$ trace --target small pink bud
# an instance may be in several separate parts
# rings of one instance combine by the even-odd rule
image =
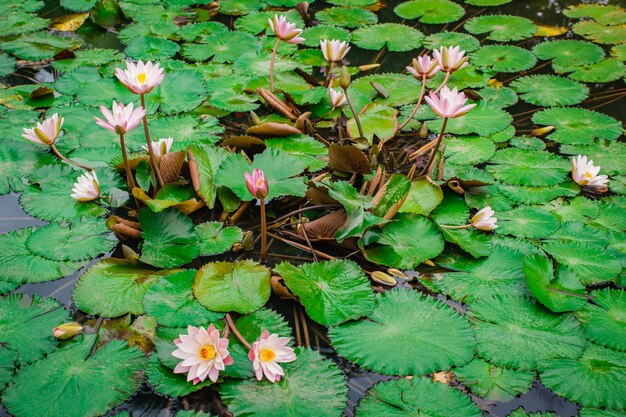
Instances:
[[[255,168],[251,175],[247,172],[244,173],[244,177],[246,182],[246,185],[249,191],[255,198],[260,199],[264,199],[268,194],[268,183],[264,175],[263,171]]]

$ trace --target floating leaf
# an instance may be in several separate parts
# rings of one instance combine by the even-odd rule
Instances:
[[[532,51],[539,59],[546,60],[552,60],[553,65],[566,66],[576,66],[593,64],[601,61],[604,57],[604,51],[598,46],[590,42],[575,40],[558,40],[556,41],[544,42],[533,47]]]
[[[519,16],[499,15],[490,15],[488,16],[479,16],[471,19],[465,23],[464,27],[466,31],[472,34],[480,34],[489,33],[488,39],[501,42],[513,41],[526,39],[533,36],[537,30],[537,26],[528,19]]]
[[[472,54],[471,59],[472,64],[478,67],[489,68],[497,72],[520,72],[534,67],[536,63],[536,56],[531,52],[522,48],[510,45],[488,45],[482,47]]]
[[[540,125],[551,125],[556,127],[555,132],[548,136],[549,139],[560,143],[571,144],[592,144],[594,138],[601,138],[611,140],[620,136],[622,128],[620,122],[613,118],[604,114],[589,110],[580,108],[552,108],[543,110],[534,114],[532,118],[533,123]]]
[[[561,66],[553,65],[556,72],[563,73],[569,73],[567,77],[584,82],[605,83],[615,81],[624,77],[625,67],[623,63],[616,59],[608,58],[597,63],[583,66]]]
[[[356,45],[363,49],[378,50],[385,47],[390,51],[397,52],[408,51],[419,48],[424,37],[424,35],[418,30],[406,25],[393,23],[383,23],[369,26],[358,29],[352,33],[353,41]]]
[[[192,110],[199,106],[207,97],[207,92],[202,75],[198,71],[192,70],[184,70],[182,71],[169,71],[167,75],[158,87],[146,97],[146,105],[149,110],[159,107],[163,114],[173,114]]]
[[[576,313],[577,318],[582,322],[588,339],[605,347],[622,351],[626,351],[626,326],[622,318],[626,312],[626,293],[621,290],[606,288],[606,289],[594,291],[590,294],[594,303],[587,303],[583,309]]]
[[[499,366],[518,368],[524,370],[533,370],[541,360],[555,358],[578,358],[582,353],[585,341],[580,325],[572,316],[565,314],[557,315],[546,310],[528,297],[521,296],[501,295],[474,301],[469,307],[468,314],[473,319],[478,345],[478,352],[482,357]]]
[[[444,140],[446,146],[445,153],[446,162],[453,164],[477,164],[489,160],[495,153],[495,146],[493,142],[486,138],[475,136],[460,136],[456,137],[449,137]]]
[[[349,28],[355,28],[378,23],[378,16],[371,11],[356,7],[330,7],[316,13],[316,18],[325,25],[334,25]]]
[[[174,374],[172,370],[162,364],[158,359],[157,355],[153,354],[150,358],[145,372],[147,377],[148,382],[153,389],[159,394],[168,396],[174,398],[184,396],[208,386],[212,383],[209,378],[197,384],[193,384],[187,381],[187,374]],[[181,416],[181,411],[175,415]]]
[[[438,255],[443,250],[444,242],[441,235],[430,221],[424,217],[412,214],[400,213],[393,218],[397,221],[386,224],[375,241],[367,245],[360,239],[359,244],[367,259],[372,262],[396,268],[407,269],[414,268],[422,262]]]
[[[225,0],[220,3],[219,11],[223,14],[239,16],[241,15],[245,15],[252,12],[265,9],[267,5],[257,0]]]
[[[600,248],[594,245],[590,245],[576,242],[558,241],[551,241],[543,244],[543,248],[561,264],[567,267],[580,278],[583,284],[590,284],[608,281],[613,279],[621,272],[621,265],[618,259],[609,253],[605,251],[605,248]]]
[[[162,273],[149,266],[133,261],[109,258],[102,260],[94,265],[80,277],[73,292],[72,297],[74,302],[78,308],[90,314],[95,314],[107,317],[117,317],[126,313],[137,314],[144,314],[143,299],[149,287],[161,277]]]
[[[221,312],[235,311],[243,314],[252,312],[263,306],[267,301],[270,295],[270,271],[261,265],[249,260],[232,263],[228,262],[215,262],[206,264],[198,271],[192,291],[200,303],[210,310]]]
[[[578,22],[572,26],[572,31],[575,33],[586,38],[600,44],[618,44],[623,43],[624,37],[626,34],[626,25],[605,26],[597,22],[587,20],[587,21]]]
[[[376,417],[380,416],[393,417],[407,416],[416,412],[425,415],[435,415],[439,417],[452,417],[460,415],[468,417],[480,417],[482,413],[478,406],[461,392],[447,385],[436,383],[425,377],[417,377],[409,379],[392,380],[378,383],[368,391],[367,395],[358,403],[357,412],[359,417]]]
[[[363,113],[359,117],[364,136],[370,143],[374,143],[374,135],[382,142],[389,140],[394,137],[398,127],[397,112],[394,108],[380,105],[375,105],[370,107]],[[355,119],[351,117],[348,121],[346,126],[351,139],[356,140],[360,135]]]
[[[464,50],[469,53],[477,50],[480,46],[480,41],[473,36],[465,33],[455,32],[444,31],[432,34],[426,37],[423,43],[423,47],[430,50],[439,49],[442,47],[448,47],[451,45],[458,45],[461,50]]]
[[[39,32],[35,34],[24,35],[13,40],[3,42],[2,46],[4,51],[8,52],[21,59],[36,61],[51,58],[58,53],[66,49],[74,49],[78,47],[82,44],[82,39],[75,37],[59,37],[46,32]]]
[[[200,239],[199,242],[199,255],[204,256],[210,256],[223,253],[231,249],[232,245],[242,240],[243,236],[243,232],[239,227],[231,226],[224,227],[223,222],[208,222],[199,224],[195,228],[196,232]]]
[[[147,60],[151,59],[156,60],[164,60],[173,57],[180,50],[180,46],[176,43],[167,39],[165,39],[149,36],[144,36],[142,37],[138,37],[129,42],[126,49],[126,54],[134,59],[141,60],[139,59]]]
[[[339,416],[345,406],[347,390],[343,375],[330,360],[326,360],[317,352],[307,349],[299,349],[295,352],[299,358],[294,362],[281,364],[286,376],[274,384],[267,381],[258,382],[254,380],[228,381],[220,386],[220,393],[229,410],[238,416],[261,417],[270,416],[279,417],[300,417],[304,409],[309,414],[321,417]]]
[[[305,28],[301,35],[305,40],[302,44],[309,47],[319,47],[321,39],[336,39],[341,41],[350,42],[352,37],[351,33],[347,30],[337,26],[331,25],[319,25]]]
[[[366,369],[390,375],[407,375],[424,374],[448,369],[452,366],[462,366],[472,358],[474,353],[474,336],[466,319],[442,302],[410,290],[398,289],[382,293],[377,295],[377,306],[367,320],[349,322],[329,330],[329,336],[338,354]],[[376,337],[376,343],[371,343],[372,337]]]
[[[509,184],[531,186],[544,186],[555,185],[565,181],[566,175],[570,170],[570,164],[565,160],[546,151],[530,151],[511,148],[508,148],[503,150],[496,152],[495,156],[489,161],[491,165],[487,165],[487,171],[491,173],[498,179]]]
[[[481,103],[465,115],[454,119],[449,119],[447,124],[446,133],[450,133],[460,135],[477,134],[484,137],[494,134],[508,127],[512,123],[512,118],[510,114],[503,110]],[[428,123],[428,127],[437,133],[441,130],[442,120],[436,120]]]
[[[587,98],[590,90],[584,85],[572,80],[566,78],[549,75],[532,75],[519,78],[511,83],[511,87],[517,92],[522,100],[535,105],[544,107],[557,106],[573,105],[581,102]]]
[[[319,262],[304,264],[296,267],[284,261],[273,269],[282,276],[290,290],[296,295],[310,317],[319,323],[325,325],[338,325],[348,320],[361,318],[371,313],[374,307],[374,296],[368,279],[357,263],[347,260],[332,260],[334,261]]]
[[[510,400],[515,396],[523,393],[529,390],[536,377],[534,372],[522,371],[509,369],[496,366],[480,358],[476,357],[470,363],[463,367],[453,370],[456,379],[471,389],[472,393],[481,397],[488,401],[495,401],[506,402]]]
[[[56,347],[56,340],[52,335],[52,328],[69,320],[69,315],[59,302],[52,299],[43,299],[35,294],[31,299],[25,298],[20,294],[0,298],[0,342],[5,347],[13,351],[13,359],[17,358],[17,362],[23,365],[39,359],[46,354],[52,352]]]
[[[411,182],[411,186],[404,202],[399,211],[401,213],[412,213],[424,215],[428,215],[433,210],[439,206],[443,198],[443,193],[440,187],[426,177],[421,177]]]
[[[576,5],[571,5],[562,12],[567,16],[573,18],[580,18],[589,17],[602,24],[611,25],[626,23],[626,11],[621,7],[614,5],[592,4],[580,4]]]
[[[310,172],[315,172],[327,166],[329,149],[325,145],[309,136],[305,135],[299,135],[297,136],[290,136],[282,138],[266,139],[264,142],[267,147],[281,151],[297,158],[307,167]]]
[[[0,53],[0,78],[10,74],[14,72],[16,67],[16,60],[12,57],[5,53]]]
[[[23,178],[29,173],[40,167],[52,163],[52,157],[44,147],[28,143],[5,140],[0,150],[0,170],[3,174],[0,178],[0,194],[6,194],[12,191],[19,192],[24,190],[26,185]],[[15,113],[11,112],[12,116]]]
[[[223,315],[206,309],[193,297],[192,288],[197,270],[184,270],[163,277],[156,282],[146,291],[143,303],[147,314],[155,318],[160,325],[172,327],[184,327],[189,325],[202,326],[220,319]]]
[[[86,12],[90,10],[95,6],[96,0],[60,0],[60,5],[64,8],[76,12]]]
[[[594,407],[603,407],[619,409],[626,407],[626,398],[623,394],[626,383],[626,356],[622,353],[598,346],[592,343],[588,344],[582,357],[577,360],[570,358],[556,358],[542,362],[540,372],[542,383],[557,394],[569,400],[574,401],[582,405]]]
[[[138,348],[129,348],[125,341],[113,340],[90,356],[94,337],[85,337],[81,343],[70,345],[65,348],[51,354],[45,359],[21,370],[2,396],[3,403],[13,415],[23,417],[34,417],[44,415],[52,417],[93,417],[104,414],[110,409],[122,403],[138,389],[143,379],[143,369],[145,365],[145,357]],[[48,401],[41,401],[43,394]],[[74,401],[64,401],[71,397]]]
[[[465,13],[463,8],[459,5],[449,0],[412,0],[400,4],[394,8],[394,12],[403,19],[412,19],[419,18],[420,23],[431,24],[438,24],[454,22],[462,17]]]
[[[212,146],[200,146],[196,145],[190,147],[188,151],[190,167],[192,171],[192,181],[197,193],[207,205],[209,208],[213,208],[215,203],[217,188],[214,181],[215,176],[222,162],[227,158],[229,154],[226,150]],[[194,170],[197,170],[198,175],[197,180],[194,176]]]
[[[558,229],[560,224],[557,218],[546,210],[539,208],[521,206],[511,210],[498,213],[498,227],[495,232],[502,234],[509,234],[521,238],[545,238],[549,236]]]

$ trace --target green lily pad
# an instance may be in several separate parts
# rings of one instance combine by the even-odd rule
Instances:
[[[206,99],[208,95],[202,75],[198,71],[192,70],[183,70],[181,71],[169,71],[160,85],[146,97],[146,107],[150,110],[154,111],[158,106],[163,114],[174,114],[193,110],[197,107]]]
[[[424,38],[423,47],[430,50],[440,49],[442,47],[448,47],[451,45],[458,45],[462,51],[463,50],[469,53],[477,50],[480,46],[480,41],[473,36],[465,33],[445,31],[432,34]]]
[[[487,86],[479,91],[478,92],[485,103],[491,106],[499,108],[504,108],[512,106],[518,102],[518,98],[516,93],[511,89],[507,87],[503,87],[497,88],[491,86]],[[492,142],[496,143],[492,134],[489,138]]]
[[[51,334],[54,327],[70,320],[68,312],[56,301],[52,299],[43,299],[36,295],[31,298],[25,298],[21,293],[0,298],[0,342],[5,347],[13,350],[13,358],[22,365],[35,361],[54,350],[57,344],[56,340]]]
[[[534,67],[536,63],[536,58],[533,53],[525,49],[511,45],[488,45],[482,47],[471,55],[471,60],[472,64],[478,67],[487,68],[497,72],[504,72],[513,73],[527,70]]]
[[[603,282],[612,280],[621,272],[621,265],[619,259],[609,253],[603,248],[593,245],[575,242],[559,241],[551,241],[543,244],[543,248],[561,264],[566,266],[575,274],[579,277],[584,285]]]
[[[337,325],[349,320],[369,315],[374,307],[374,296],[368,279],[357,263],[347,260],[332,260],[334,261],[317,262],[294,266],[286,262],[277,265],[274,270],[282,276],[290,290],[296,295],[310,317],[319,323],[325,325]]]
[[[431,211],[440,206],[443,198],[443,193],[440,187],[432,181],[425,177],[421,177],[411,182],[411,186],[404,202],[400,208],[399,213],[411,213],[424,215],[428,215]]]
[[[545,238],[549,236],[559,228],[560,224],[556,217],[546,210],[539,208],[521,206],[511,210],[497,213],[498,223],[498,227],[495,233],[504,234],[509,234],[519,238]]]
[[[495,41],[502,42],[514,41],[526,39],[532,37],[537,31],[537,26],[528,19],[519,16],[501,15],[490,15],[488,16],[480,16],[470,19],[464,26],[465,30],[472,34],[480,34],[489,33],[488,39]]]
[[[208,377],[206,380],[194,385],[186,380],[187,376],[184,374],[174,374],[172,370],[161,363],[158,359],[157,355],[153,354],[150,358],[145,372],[148,382],[153,389],[159,394],[174,398],[185,396],[191,393],[213,384]],[[175,415],[180,416],[181,412]]]
[[[359,246],[368,260],[375,263],[402,269],[412,269],[424,261],[439,255],[444,248],[444,240],[434,225],[424,217],[413,214],[400,213],[393,218],[397,221],[386,224],[375,241],[367,244],[363,240],[359,240]],[[419,235],[419,239],[414,238]]]
[[[378,416],[395,417],[407,416],[416,413],[441,417],[452,417],[460,415],[468,417],[478,417],[482,415],[481,409],[464,394],[450,386],[434,382],[424,377],[418,377],[411,379],[392,380],[377,383],[359,403],[357,411],[359,417],[374,417]]]
[[[16,66],[16,62],[15,58],[14,58],[9,55],[5,53],[0,53],[0,77],[3,77],[7,75],[12,74],[15,70]]]
[[[545,151],[533,151],[509,148],[498,151],[490,161],[486,169],[498,179],[508,184],[528,186],[549,186],[558,184],[564,182],[568,173],[571,169],[569,162],[555,155]]]
[[[521,394],[529,390],[536,378],[534,372],[515,370],[496,366],[480,358],[477,357],[468,364],[463,367],[454,370],[455,379],[467,386],[471,389],[472,393],[481,397],[488,401],[494,401],[507,402],[517,395]]]
[[[475,136],[459,136],[457,137],[448,137],[442,142],[446,144],[445,154],[446,162],[453,164],[476,164],[484,162],[490,159],[495,153],[496,148],[493,142],[486,138]]]
[[[611,25],[626,23],[626,12],[623,8],[616,5],[590,4],[580,4],[576,5],[572,5],[563,11],[565,15],[571,18],[580,18],[589,17],[602,24]]]
[[[76,12],[83,12],[90,11],[94,6],[97,0],[61,0],[60,3],[63,8]]]
[[[309,47],[319,47],[321,39],[336,39],[341,41],[350,42],[352,38],[350,31],[340,27],[332,25],[318,25],[304,29],[301,35],[305,40],[302,44]]]
[[[581,354],[585,345],[585,338],[580,325],[572,316],[565,314],[558,315],[548,311],[528,297],[520,296],[502,295],[478,300],[470,304],[468,314],[471,318],[475,329],[479,355],[492,363],[501,366],[518,368],[522,370],[533,370],[539,362],[546,359],[559,358],[577,359]]]
[[[72,294],[72,299],[78,308],[90,314],[96,314],[105,317],[116,317],[129,313],[138,315],[144,313],[143,300],[147,291],[152,284],[159,280],[161,275],[167,274],[167,271],[160,272],[149,266],[133,261],[109,258],[98,262],[80,277]]]
[[[233,226],[227,226],[226,228],[222,222],[207,222],[199,224],[195,228],[195,230],[200,239],[199,242],[199,255],[204,256],[210,256],[220,254],[230,250],[233,244],[241,241],[243,237],[243,232],[239,227]]]
[[[129,348],[125,341],[113,340],[90,356],[89,355],[95,337],[85,337],[81,343],[73,344],[51,354],[45,359],[23,369],[17,374],[13,382],[6,390],[2,398],[5,406],[14,416],[31,417],[44,415],[54,417],[93,417],[104,414],[110,409],[124,402],[139,388],[143,379],[143,369],[145,365],[145,356],[137,347]],[[41,401],[41,395],[45,396],[48,401]],[[65,398],[74,398],[71,402],[64,401]]]
[[[255,35],[264,32],[271,33],[268,23],[268,19],[271,19],[276,13],[276,11],[256,11],[239,18],[235,21],[235,28],[239,31],[244,31]],[[294,8],[281,15],[284,15],[290,23],[294,23],[298,28],[302,28],[304,26],[304,22],[301,16]]]
[[[37,61],[51,58],[58,53],[66,49],[72,50],[78,48],[82,43],[82,39],[75,37],[61,37],[45,32],[39,32],[21,36],[13,40],[3,42],[3,50],[10,53],[18,58],[26,60]]]
[[[378,18],[376,14],[368,10],[357,7],[330,7],[316,13],[316,18],[322,23],[328,25],[333,25],[348,28],[357,28],[363,26],[375,24],[378,22]]]
[[[626,295],[625,291],[606,288],[606,289],[594,291],[590,294],[593,300],[594,304],[586,304],[584,308],[576,313],[577,318],[582,322],[588,339],[603,346],[620,351],[626,351]]]
[[[397,52],[408,51],[419,48],[424,37],[423,33],[418,30],[406,25],[393,23],[383,23],[369,26],[358,29],[352,33],[353,41],[358,47],[371,50],[378,50],[385,47],[390,51]]]
[[[190,161],[195,161],[198,171],[198,182],[196,192],[202,199],[206,203],[208,208],[213,208],[217,194],[217,187],[215,184],[215,176],[221,164],[225,161],[229,154],[225,149],[220,148],[213,146],[202,146],[194,145],[188,148],[188,156]]]
[[[618,80],[624,77],[625,67],[623,63],[619,60],[611,58],[607,58],[597,63],[583,66],[561,66],[553,65],[556,72],[563,73],[569,73],[567,76],[572,79],[579,81],[591,83],[606,83]]]
[[[12,190],[16,192],[23,191],[26,186],[24,178],[27,174],[42,166],[52,163],[52,157],[48,151],[44,147],[29,143],[8,141],[5,140],[0,151],[0,171],[4,172],[0,180],[0,194],[7,194]]]
[[[213,34],[202,39],[202,43],[187,43],[182,46],[181,53],[184,57],[193,61],[205,61],[212,57],[214,63],[232,62],[241,55],[241,50],[236,46],[245,44],[247,52],[260,50],[261,45],[258,39],[251,34],[244,32],[236,31],[238,32],[232,32]]]
[[[515,90],[523,101],[539,106],[547,107],[572,105],[580,103],[588,97],[589,89],[584,85],[575,81],[566,78],[550,75],[532,75],[519,78],[511,83],[511,88]]]
[[[243,314],[252,312],[263,306],[267,301],[270,295],[270,271],[261,265],[249,260],[232,263],[228,262],[215,262],[206,264],[198,271],[193,288],[193,293],[200,303],[210,310],[220,312],[236,311]]]
[[[458,4],[448,0],[412,0],[400,4],[394,8],[394,13],[404,19],[412,19],[419,18],[420,23],[431,24],[440,24],[453,22],[459,20],[465,13],[464,9]]]
[[[377,305],[368,320],[353,321],[330,329],[329,336],[338,354],[366,369],[389,375],[407,375],[424,374],[448,369],[452,366],[461,366],[470,361],[474,354],[474,336],[466,319],[442,302],[430,297],[424,296],[412,290],[396,289],[376,295]],[[377,338],[375,343],[371,343],[373,337]]]
[[[159,325],[173,327],[184,327],[189,325],[202,326],[218,320],[222,318],[222,314],[213,312],[206,309],[193,297],[192,288],[197,270],[185,270],[165,276],[150,286],[145,294],[143,302],[146,313],[156,319]]]
[[[566,66],[576,66],[593,64],[602,60],[605,55],[603,50],[598,46],[590,42],[575,40],[559,40],[540,43],[531,50],[539,59],[546,60],[552,60],[553,65]]]
[[[127,45],[126,54],[134,59],[151,60],[149,59],[164,60],[173,57],[180,50],[180,46],[176,43],[167,39],[164,39],[150,36],[136,37]]]
[[[588,344],[582,357],[577,360],[570,358],[556,358],[542,362],[540,372],[542,383],[558,395],[585,406],[614,408],[619,409],[626,407],[626,398],[623,394],[626,383],[626,357],[624,353],[615,351],[592,344]]]
[[[609,140],[613,140],[621,135],[621,122],[607,115],[590,110],[579,108],[553,108],[543,110],[534,114],[532,118],[533,123],[540,125],[548,125],[555,126],[555,132],[548,136],[549,139],[560,143],[569,144],[592,144],[594,138],[600,138]]]
[[[342,372],[330,361],[325,359],[317,352],[307,349],[296,349],[298,358],[295,362],[281,364],[286,376],[276,383],[271,383],[267,381],[258,382],[252,379],[240,381],[228,381],[220,385],[220,396],[228,406],[228,410],[239,416],[260,417],[270,416],[277,417],[300,417],[304,409],[309,414],[322,417],[339,416],[344,408],[347,397],[347,389]]]
[[[573,26],[572,31],[577,34],[596,43],[603,44],[618,44],[623,43],[624,37],[626,34],[626,26],[620,25],[607,26],[594,21],[587,20],[575,23]]]
[[[2,16],[0,20],[0,31],[2,31],[3,36],[10,36],[24,34],[39,31],[46,28],[47,26],[51,24],[50,20],[39,17],[37,15],[29,13],[10,13]]]
[[[460,135],[476,134],[480,136],[486,137],[501,131],[509,126],[512,121],[511,115],[502,109],[495,108],[481,101],[478,106],[465,115],[454,119],[449,119],[447,124],[446,133],[450,133]],[[432,130],[437,133],[441,130],[442,120],[436,120],[428,123],[428,127]]]
[[[374,105],[369,108],[363,113],[359,115],[359,119],[363,132],[364,137],[372,144],[374,141],[374,134],[382,142],[393,138],[398,127],[397,115],[398,111],[393,108],[381,105]],[[354,118],[350,118],[347,123],[347,129],[351,138],[355,139],[359,137],[360,133],[358,127]]]
[[[52,63],[53,68],[63,73],[68,73],[85,66],[100,66],[117,61],[121,61],[125,58],[123,54],[113,49],[103,49],[96,48],[92,49],[87,49],[79,50],[74,52],[75,57],[70,59],[64,59],[54,60]]]
[[[323,144],[317,140],[307,135],[295,135],[282,138],[266,139],[264,142],[267,147],[281,151],[297,158],[307,167],[310,172],[315,172],[325,167],[328,162],[328,148]]]

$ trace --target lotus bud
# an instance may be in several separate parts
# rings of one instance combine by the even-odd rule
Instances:
[[[387,271],[390,274],[404,279],[408,279],[410,277],[405,274],[405,273],[398,269],[394,268],[388,268]]]
[[[361,65],[357,67],[360,71],[367,71],[375,69],[380,67],[380,65],[379,63],[375,63],[373,64],[369,64]]]
[[[389,286],[393,286],[397,285],[397,281],[390,275],[382,271],[374,271],[370,274],[372,279],[372,280],[378,283]]]
[[[244,232],[243,237],[241,243],[243,251],[244,250],[251,250],[253,247],[254,240],[254,236],[252,232],[251,231],[248,231]]]
[[[555,126],[549,125],[551,126],[547,126],[540,128],[535,129],[531,131],[531,135],[534,136],[538,137],[543,136],[551,132],[555,129]]]
[[[248,189],[252,196],[258,199],[264,199],[268,194],[268,183],[264,175],[263,171],[255,168],[251,175],[247,172],[244,173],[245,182]]]
[[[60,340],[64,340],[69,339],[83,332],[83,326],[78,323],[74,322],[69,323],[65,323],[54,328],[52,332],[54,337]]]
[[[122,244],[122,251],[124,255],[124,257],[128,260],[138,260],[139,258],[139,254],[133,250],[133,249],[126,245]]]
[[[429,132],[428,125],[427,121],[423,121],[418,134],[421,140],[422,139],[426,139],[428,136]]]
[[[253,111],[250,111],[250,114],[251,124],[256,126],[257,125],[261,124],[262,122],[258,115]]]
[[[429,259],[422,262],[422,263],[429,266],[434,267],[437,265],[432,261]]]
[[[339,82],[341,87],[345,90],[349,88],[351,81],[351,77],[347,67],[346,66],[342,66],[340,74]]]

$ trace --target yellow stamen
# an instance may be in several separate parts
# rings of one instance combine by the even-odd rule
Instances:
[[[584,175],[584,177],[588,179],[592,178],[592,174],[590,172],[586,172]]]
[[[137,80],[138,80],[140,84],[144,84],[145,80],[146,82],[147,75],[144,73],[139,73],[137,76]]]
[[[210,360],[214,358],[216,353],[214,347],[210,345],[205,345],[199,349],[199,357],[203,360]]]
[[[273,360],[276,356],[275,352],[269,349],[262,349],[260,353],[260,359],[265,362],[267,362]]]

